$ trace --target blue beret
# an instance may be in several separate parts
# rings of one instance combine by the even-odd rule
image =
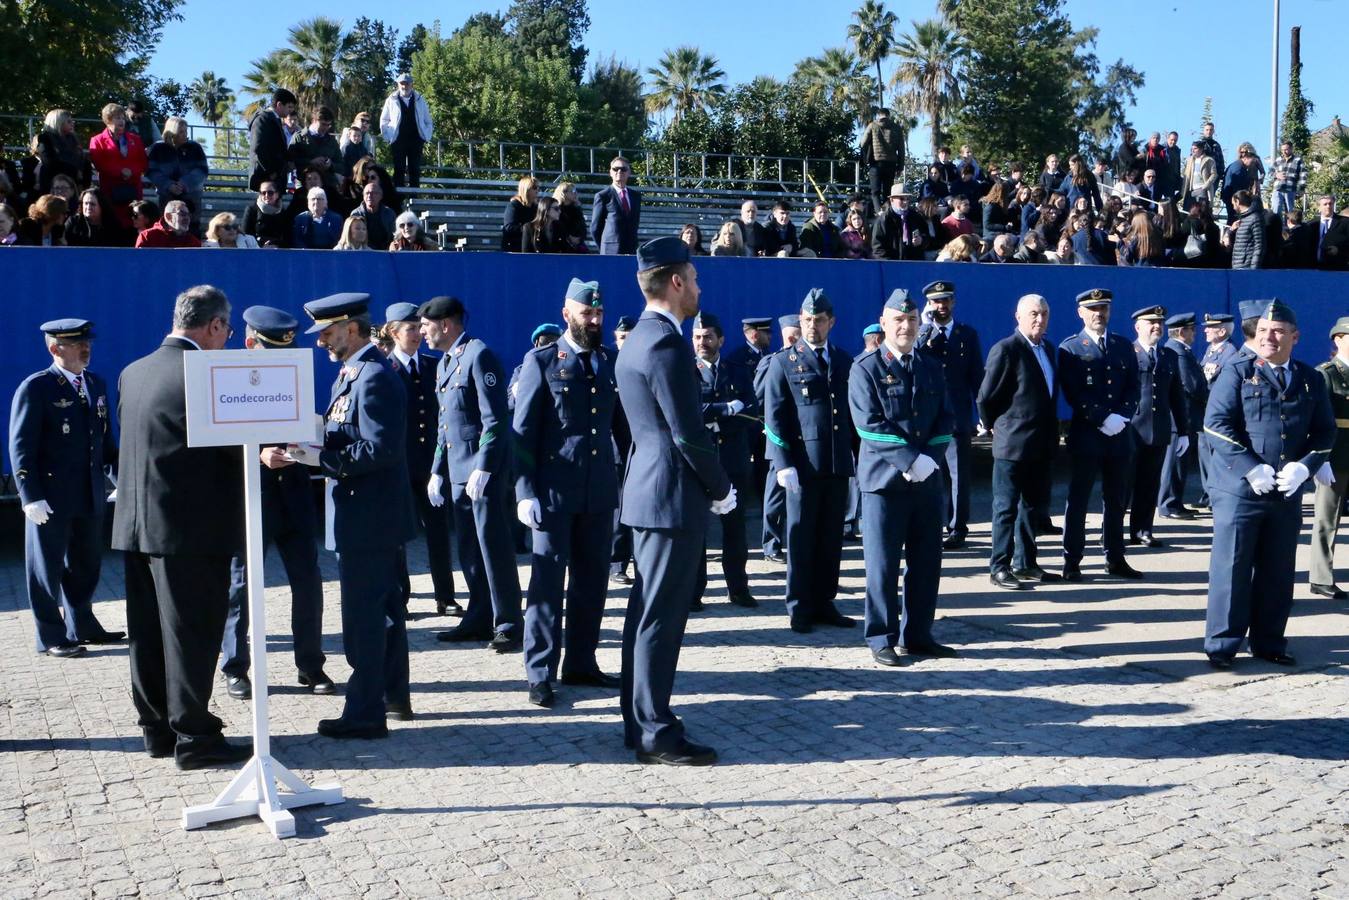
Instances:
[[[1267,305],[1267,301],[1259,300],[1247,300],[1240,302],[1238,308],[1240,317],[1242,321],[1250,319],[1258,319]]]
[[[1140,309],[1133,312],[1132,317],[1135,321],[1139,320],[1161,322],[1166,319],[1166,311],[1164,307],[1160,305],[1152,305]]]
[[[314,320],[314,324],[307,329],[306,333],[314,333],[322,331],[328,326],[367,314],[371,295],[364,293],[346,292],[332,295],[311,301],[304,305],[305,312]]]
[[[1112,292],[1106,289],[1095,288],[1079,293],[1076,298],[1076,302],[1079,307],[1086,307],[1090,308],[1110,304],[1113,298]]]
[[[690,258],[688,245],[676,236],[667,236],[654,239],[643,244],[637,249],[638,272],[666,266],[687,263]]]
[[[1165,320],[1165,325],[1169,328],[1176,328],[1192,326],[1196,324],[1196,314],[1192,312],[1174,314]]]
[[[1296,326],[1297,322],[1294,310],[1288,305],[1276,297],[1267,301],[1259,301],[1262,307],[1259,313],[1259,318],[1277,322],[1284,322]]]
[[[602,308],[600,286],[597,281],[584,282],[576,278],[572,278],[566,292],[566,300],[578,302],[596,308]]]
[[[420,318],[417,313],[418,305],[408,302],[400,302],[388,306],[385,311],[385,323],[400,322],[418,322]]]
[[[417,312],[420,317],[436,320],[451,318],[463,318],[465,311],[464,304],[456,297],[438,296],[426,301],[418,308]]]
[[[1233,323],[1234,319],[1233,314],[1223,313],[1206,313],[1204,319],[1205,325],[1229,325]]]
[[[955,288],[952,282],[939,280],[931,282],[923,287],[922,292],[927,299],[937,299],[954,296]]]
[[[284,311],[270,306],[256,305],[245,309],[242,314],[243,321],[251,327],[264,344],[282,347],[290,346],[294,343],[295,333],[299,323],[295,317]]]
[[[563,330],[560,325],[552,323],[543,323],[536,327],[531,335],[531,343],[535,342],[542,336],[550,336],[559,337],[563,334]]]
[[[632,330],[636,323],[632,316],[621,316],[616,323],[614,330],[616,332],[628,332]]]
[[[805,297],[801,306],[801,313],[812,315],[825,313],[832,314],[834,310],[833,305],[822,288],[811,288]]]
[[[700,311],[695,318],[693,326],[696,329],[712,329],[720,332],[722,328],[719,318],[713,313]]]
[[[778,322],[780,328],[800,328],[799,315],[795,314],[784,315],[779,317]]]
[[[872,334],[883,334],[883,329],[879,324],[873,323],[865,328],[862,335],[865,337]]]
[[[896,288],[890,295],[884,304],[883,309],[894,310],[904,313],[914,313],[918,311],[918,307],[910,297],[909,292],[902,288]]]
[[[93,323],[89,320],[78,318],[64,318],[45,322],[40,326],[40,330],[50,337],[65,340],[89,340],[94,338]]]
[[[771,329],[772,321],[771,317],[748,317],[741,320],[743,329]]]

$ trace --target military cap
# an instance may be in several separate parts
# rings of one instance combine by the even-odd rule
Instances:
[[[408,302],[399,302],[387,307],[385,313],[385,323],[404,322],[419,322],[418,305]]]
[[[602,308],[603,304],[601,299],[600,284],[596,281],[583,281],[573,277],[568,286],[566,293],[566,300],[578,302],[596,308]]]
[[[874,323],[867,326],[862,333],[864,338],[869,335],[876,334],[883,334],[883,329],[878,323]]]
[[[417,313],[419,317],[434,320],[450,318],[462,318],[465,312],[464,304],[457,297],[439,296],[426,301],[418,308]]]
[[[1160,305],[1151,305],[1132,312],[1132,318],[1136,321],[1163,322],[1166,318],[1166,311],[1164,307]]]
[[[904,313],[917,313],[918,307],[911,298],[908,291],[902,288],[896,288],[887,299],[883,308],[887,310],[894,310]]]
[[[1349,316],[1339,317],[1332,327],[1329,334],[1331,338],[1341,334],[1349,334]]]
[[[927,299],[939,299],[954,296],[955,288],[953,282],[938,280],[929,283],[923,287],[922,292]]]
[[[630,332],[635,325],[635,320],[630,316],[621,316],[618,320],[614,328],[614,332]]]
[[[889,194],[889,198],[902,197],[912,197],[911,193],[907,191],[902,183],[898,182],[892,185]]]
[[[759,330],[771,328],[772,322],[771,317],[747,317],[741,319],[742,325],[742,329],[754,329]]]
[[[304,305],[305,312],[314,320],[314,324],[307,329],[306,333],[314,333],[322,331],[330,325],[341,323],[357,317],[367,315],[370,297],[367,293],[346,292],[336,294],[310,301]]]
[[[535,343],[540,337],[545,336],[561,337],[563,330],[560,325],[553,323],[543,323],[536,327],[531,335],[531,343]]]
[[[825,313],[832,314],[834,310],[833,305],[822,288],[812,288],[808,292],[801,304],[801,312],[808,315],[813,315]]]
[[[89,320],[78,318],[63,318],[45,322],[40,326],[40,330],[50,337],[57,339],[81,341],[95,338],[93,331],[93,323]]]
[[[698,329],[711,329],[720,332],[722,328],[719,318],[713,313],[700,311],[694,320],[693,328]]]
[[[638,272],[666,266],[687,263],[690,258],[688,245],[676,236],[666,236],[653,239],[641,245],[637,250]]]
[[[1259,301],[1261,307],[1259,318],[1277,322],[1283,322],[1296,326],[1297,322],[1294,310],[1287,304],[1277,298]]]
[[[1243,322],[1249,319],[1258,319],[1267,305],[1266,301],[1258,300],[1247,300],[1240,302],[1238,308],[1240,317]]]
[[[1165,320],[1165,325],[1169,328],[1177,328],[1193,326],[1196,324],[1196,314],[1192,312],[1174,314]]]
[[[778,319],[779,328],[799,328],[800,324],[799,315],[794,314],[780,316]]]
[[[298,323],[296,318],[283,310],[263,305],[255,305],[245,309],[242,314],[243,321],[252,328],[257,338],[265,344],[280,347],[287,347],[293,344]]]
[[[1204,324],[1207,326],[1213,325],[1218,326],[1230,326],[1234,320],[1233,314],[1223,313],[1205,313],[1204,320]]]
[[[1076,302],[1079,307],[1093,308],[1100,306],[1108,305],[1112,302],[1113,296],[1112,292],[1106,289],[1095,288],[1079,293],[1076,298]]]

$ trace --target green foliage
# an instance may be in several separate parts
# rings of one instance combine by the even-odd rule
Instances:
[[[826,49],[821,56],[807,58],[798,62],[790,81],[811,100],[822,100],[831,105],[841,105],[860,127],[870,118],[870,109],[876,100],[875,85],[865,70],[865,64],[844,47]]]
[[[1308,122],[1315,105],[1302,94],[1300,82],[1301,62],[1290,70],[1288,102],[1284,111],[1282,126],[1282,140],[1292,142],[1294,155],[1305,155],[1310,146],[1311,142],[1311,134]],[[1277,153],[1278,148],[1272,148],[1272,152]]]
[[[624,148],[635,147],[641,142],[647,127],[642,79],[639,70],[611,58],[593,67],[586,83],[580,87],[579,98],[582,113],[577,125],[578,130],[574,140],[584,145]]]
[[[393,80],[396,74],[393,70],[397,41],[397,30],[387,26],[381,21],[361,17],[356,20],[351,31],[352,42],[350,55],[341,84],[339,107],[340,117],[336,124],[340,128],[352,119],[358,111],[370,112],[373,121],[378,121],[379,110],[385,98],[393,89]]]
[[[682,46],[666,51],[656,66],[647,70],[653,88],[646,98],[647,109],[656,114],[672,109],[674,121],[697,109],[704,109],[722,97],[726,90],[722,80],[725,76],[714,56],[704,54],[695,46]]]
[[[408,35],[398,46],[395,64],[396,73],[410,72],[412,65],[412,56],[423,47],[428,33],[426,27],[417,23],[411,30]]]
[[[1349,131],[1342,128],[1339,133],[1332,136],[1322,149],[1313,149],[1306,196],[1313,198],[1328,194],[1336,198],[1337,209],[1342,208],[1349,202]]]
[[[1076,148],[1090,158],[1108,158],[1122,137],[1122,130],[1127,124],[1127,111],[1136,101],[1136,93],[1145,83],[1144,74],[1120,59],[1112,64],[1101,77],[1100,61],[1091,49],[1098,33],[1097,29],[1089,28],[1074,34],[1073,97],[1075,102]]]
[[[505,16],[509,28],[522,52],[534,56],[565,57],[568,61],[573,81],[580,83],[585,73],[588,50],[580,43],[590,24],[586,0],[514,0]]]
[[[897,21],[896,16],[887,10],[881,0],[865,0],[862,6],[854,12],[854,22],[848,25],[847,35],[857,51],[857,55],[864,62],[875,66],[876,74],[876,94],[879,105],[884,105],[884,83],[881,70],[881,63],[890,53],[894,44],[894,32]]]
[[[1212,110],[1212,96],[1205,96],[1201,114],[1201,126],[1213,123]]]
[[[932,158],[936,157],[938,148],[945,143],[944,125],[948,118],[948,113],[961,102],[961,85],[960,70],[967,52],[958,34],[939,19],[913,23],[913,32],[903,36],[895,46],[894,54],[900,61],[892,82],[899,92],[900,105],[905,112],[925,115],[930,123]]]
[[[218,125],[223,121],[232,117],[231,110],[235,95],[223,78],[216,75],[213,71],[207,70],[202,72],[188,89],[189,100],[193,108],[208,125]]]

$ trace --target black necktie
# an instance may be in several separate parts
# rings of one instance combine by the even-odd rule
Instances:
[[[825,354],[825,347],[815,348],[814,351],[822,367],[828,372],[828,361]]]
[[[82,374],[77,374],[74,379],[73,385],[82,404],[87,407],[89,403],[88,398],[84,391]]]
[[[1154,347],[1148,348],[1149,370],[1154,372],[1156,368],[1156,353]]]
[[[407,365],[410,376],[415,379],[417,378],[417,367],[415,358],[409,358]]]
[[[1287,390],[1287,381],[1285,367],[1275,366],[1274,369],[1275,379],[1280,392],[1283,393]]]
[[[947,336],[945,328],[939,326],[936,330],[936,334],[931,338],[930,345],[934,351],[943,352],[945,349],[947,341]]]
[[[579,354],[580,360],[586,375],[587,379],[594,379],[594,370],[591,361],[591,351],[584,351]]]

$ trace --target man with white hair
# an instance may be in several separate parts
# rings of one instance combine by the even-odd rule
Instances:
[[[172,200],[165,206],[161,220],[139,234],[134,247],[164,248],[201,247],[201,241],[190,233],[192,214],[188,204],[181,200]]]
[[[405,72],[396,77],[396,90],[387,97],[381,111],[379,125],[382,137],[391,145],[394,161],[394,183],[396,187],[419,187],[423,145],[432,137],[432,123],[427,103],[424,97],[413,90],[411,75]]]
[[[324,188],[316,186],[309,189],[307,196],[308,209],[297,216],[292,227],[292,247],[299,249],[333,249],[340,238],[343,226],[343,219],[328,208],[327,194]]]

